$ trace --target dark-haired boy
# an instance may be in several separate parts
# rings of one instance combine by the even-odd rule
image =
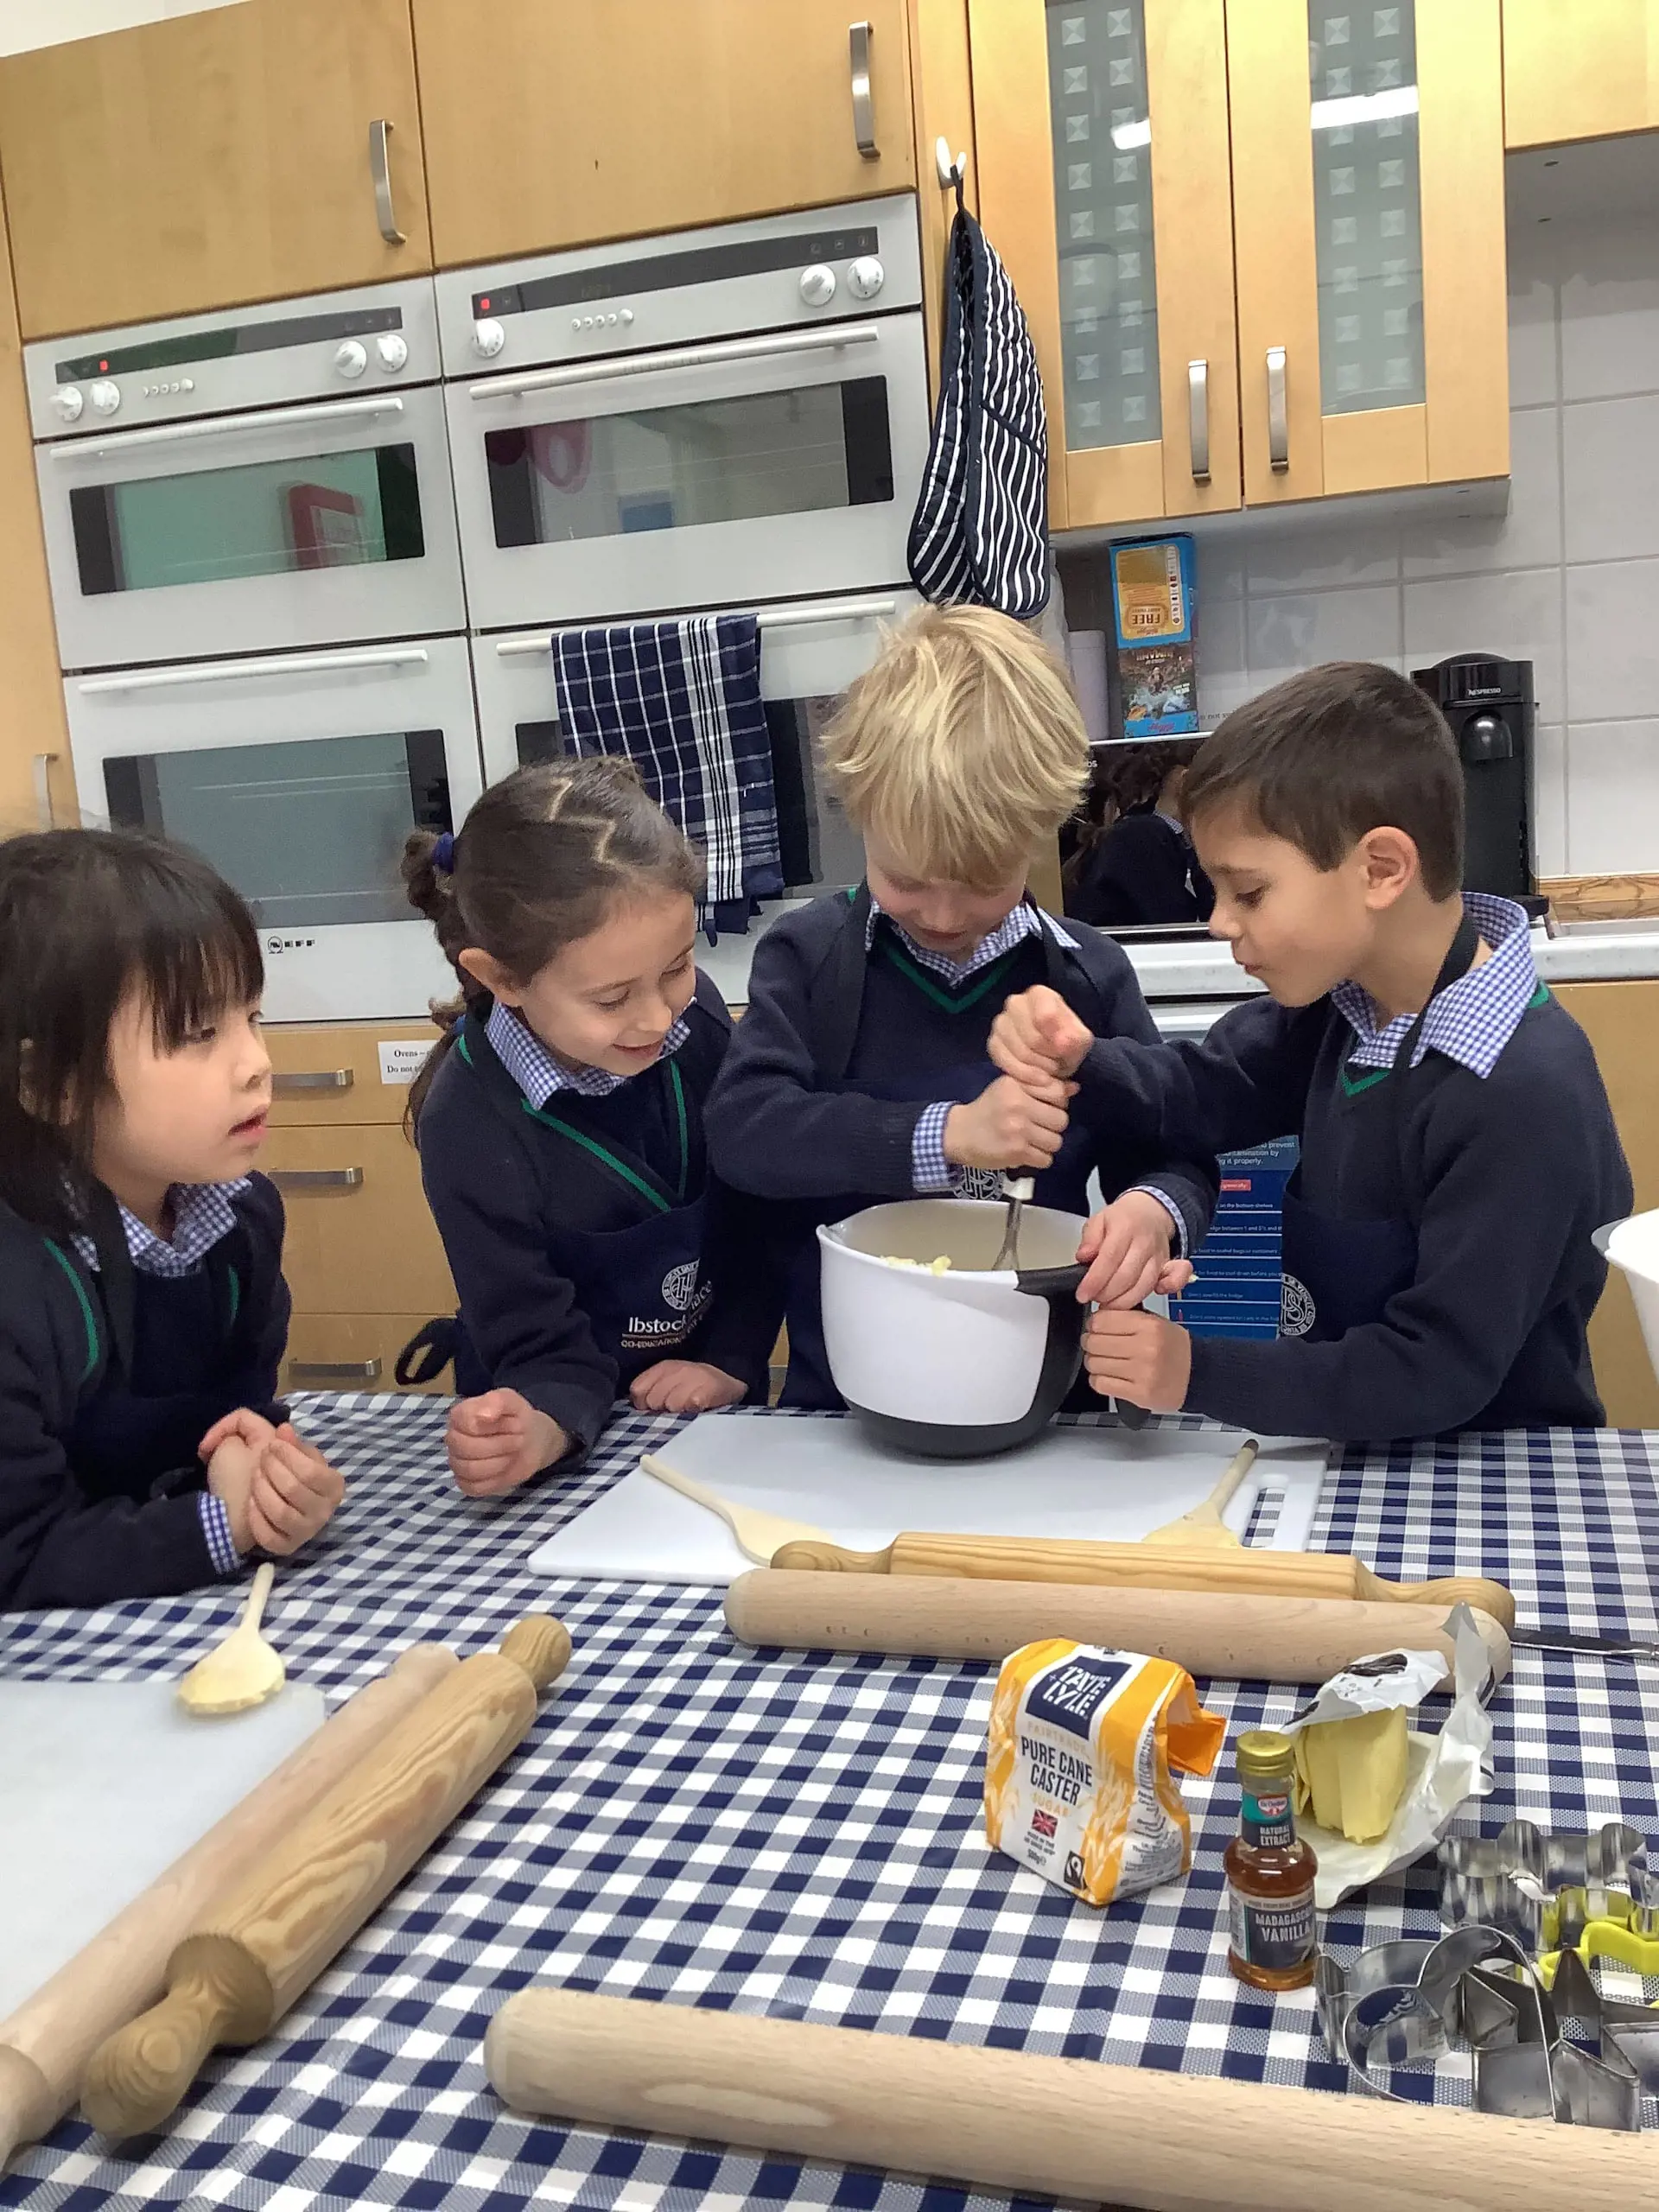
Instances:
[[[1630,1210],[1631,1183],[1591,1047],[1579,1027],[1537,980],[1524,912],[1502,899],[1461,893],[1463,777],[1449,730],[1431,702],[1403,677],[1370,664],[1331,664],[1288,680],[1226,718],[1198,755],[1183,795],[1187,820],[1217,897],[1211,928],[1270,995],[1230,1012],[1200,1043],[1150,1046],[1090,1038],[1071,1011],[1040,988],[1008,1001],[990,1040],[996,1065],[1019,1079],[1076,1078],[1100,1124],[1182,1151],[1224,1152],[1292,1133],[1301,1140],[1301,1162],[1285,1198],[1285,1332],[1268,1343],[1202,1339],[1145,1311],[1096,1312],[1086,1332],[1086,1363],[1096,1389],[1158,1410],[1192,1410],[1255,1430],[1374,1440],[1461,1429],[1600,1424],[1586,1331],[1606,1274],[1591,1232]],[[1096,1221],[1085,1236],[1086,1300],[1114,1274],[1113,1227]]]

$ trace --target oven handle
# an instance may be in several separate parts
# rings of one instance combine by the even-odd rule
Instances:
[[[101,457],[143,448],[256,430],[373,416],[402,414],[404,402],[398,395],[335,400],[318,404],[225,416],[126,431],[99,443],[60,442],[47,448],[58,461]]]
[[[825,602],[763,613],[758,617],[761,632],[827,624],[844,620],[876,619],[895,613],[898,603],[893,599],[859,600]],[[531,636],[497,642],[495,649],[499,658],[550,653],[553,632],[550,631]]]
[[[173,688],[226,680],[241,680],[274,674],[285,675],[428,664],[429,655],[424,647],[389,647],[193,664],[180,668],[138,671],[110,677],[93,677],[78,683],[77,690],[84,696]]]
[[[489,378],[470,385],[470,396],[474,401],[518,396],[566,386],[660,372],[677,368],[693,368],[874,343],[880,334],[875,323],[819,326],[801,332],[771,334],[693,346],[617,356],[519,375]]]

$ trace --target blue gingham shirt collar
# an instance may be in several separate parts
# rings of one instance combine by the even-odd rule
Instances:
[[[1484,893],[1464,893],[1464,906],[1491,949],[1491,957],[1432,999],[1411,1060],[1414,1067],[1432,1048],[1483,1077],[1489,1076],[1539,988],[1527,913],[1514,902]],[[1332,1002],[1352,1027],[1358,1041],[1350,1065],[1389,1067],[1414,1017],[1402,1013],[1378,1030],[1373,1002],[1361,986],[1346,981],[1332,990]]]
[[[1029,900],[1021,899],[999,927],[984,937],[963,962],[918,944],[889,913],[886,918],[912,959],[954,985],[961,982],[1027,939],[1046,930],[1063,949],[1077,950],[1077,942],[1060,925]],[[872,896],[866,934],[867,953],[874,942],[876,925],[885,911]]]
[[[532,1107],[539,1110],[559,1091],[573,1091],[588,1097],[606,1096],[636,1077],[616,1075],[594,1068],[569,1069],[558,1063],[516,1010],[497,1001],[486,1021],[486,1035],[497,1057]],[[664,1041],[662,1058],[679,1051],[690,1035],[690,1022],[683,1014],[672,1023]]]
[[[121,1204],[118,1207],[130,1256],[135,1271],[159,1278],[179,1279],[194,1273],[205,1257],[235,1226],[234,1199],[249,1189],[251,1179],[245,1176],[226,1183],[173,1186],[168,1195],[174,1225],[171,1238],[162,1238]],[[78,1233],[73,1240],[79,1255],[91,1269],[98,1269],[97,1245],[90,1236]]]

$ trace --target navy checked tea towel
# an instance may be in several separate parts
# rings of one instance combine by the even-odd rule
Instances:
[[[1024,620],[1039,614],[1048,600],[1046,423],[1042,388],[1030,332],[1006,271],[976,219],[959,202],[948,248],[941,385],[930,452],[907,547],[910,572],[917,588],[933,604],[983,604]]]
[[[670,817],[708,855],[705,919],[713,931],[742,931],[754,900],[780,894],[784,887],[769,734],[760,686],[760,623],[753,613],[722,613],[658,622],[553,632],[558,714],[567,752],[627,755],[635,761],[646,788]]]

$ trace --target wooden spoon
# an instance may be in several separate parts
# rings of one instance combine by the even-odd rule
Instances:
[[[826,1533],[812,1526],[728,1501],[651,1453],[641,1455],[640,1466],[650,1476],[726,1521],[745,1556],[761,1565],[768,1565],[774,1553],[786,1543],[798,1541],[829,1542]]]
[[[1239,1449],[1209,1496],[1179,1517],[1149,1532],[1141,1541],[1150,1544],[1241,1546],[1241,1539],[1222,1522],[1222,1512],[1252,1466],[1261,1449],[1257,1440],[1249,1439]]]
[[[268,1561],[259,1568],[240,1620],[228,1636],[187,1673],[178,1685],[178,1700],[188,1712],[203,1716],[226,1715],[252,1707],[271,1699],[284,1686],[285,1672],[283,1659],[259,1632],[259,1622],[274,1580],[274,1566]]]

